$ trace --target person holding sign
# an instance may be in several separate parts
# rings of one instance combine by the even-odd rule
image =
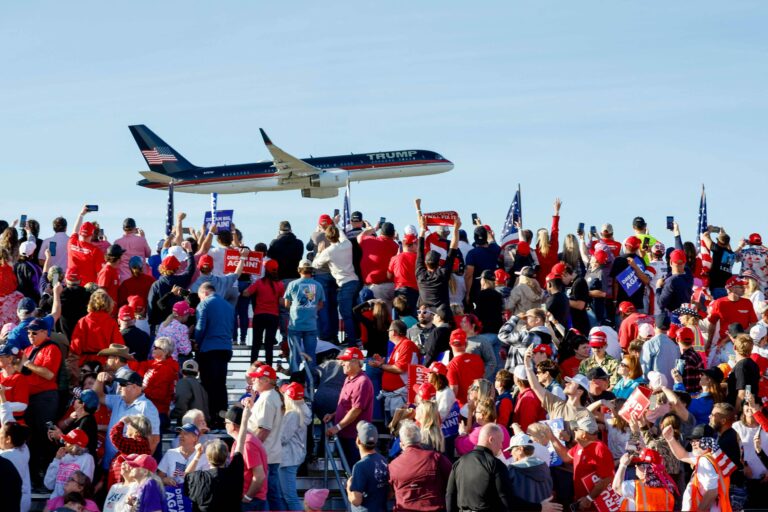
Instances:
[[[663,459],[659,452],[649,448],[644,448],[638,455],[634,456],[629,453],[622,454],[612,485],[614,491],[624,498],[621,510],[632,511],[671,511],[674,507],[674,495],[679,494],[677,487],[665,469]],[[637,478],[632,480],[625,480],[626,469],[630,466],[635,466]]]
[[[613,278],[613,297],[617,302],[630,301],[638,312],[645,312],[644,298],[645,294],[644,287],[650,283],[650,278],[645,272],[645,266],[639,253],[641,246],[641,239],[635,236],[630,236],[624,242],[625,255],[615,258],[609,276]]]

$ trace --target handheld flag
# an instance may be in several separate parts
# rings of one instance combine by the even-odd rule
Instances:
[[[210,197],[211,201],[211,219],[216,219],[217,205],[218,194],[216,193],[211,193]],[[212,221],[211,226],[212,227],[213,226],[213,222]]]
[[[346,186],[343,205],[343,213],[342,220],[343,228],[345,231],[351,228],[351,209],[350,192],[350,188],[349,181],[347,181]]]
[[[519,230],[517,225],[521,223],[521,193],[519,187],[508,211],[501,235],[501,247],[503,248],[509,245],[518,243],[520,238]]]
[[[708,275],[712,265],[712,256],[709,249],[703,240],[703,237],[709,236],[708,230],[707,207],[704,184],[702,188],[698,216],[698,221],[697,238],[700,248],[699,257],[701,261],[702,273]]]
[[[173,228],[174,220],[174,189],[173,182],[168,184],[168,198],[167,203],[166,222],[165,231],[166,237],[170,236]]]

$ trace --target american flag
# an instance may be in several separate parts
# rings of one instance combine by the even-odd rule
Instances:
[[[211,210],[211,223],[208,229],[211,229],[216,223],[216,216],[217,208],[218,194],[214,192],[210,194]]]
[[[350,194],[350,190],[349,181],[347,181],[346,186],[343,205],[343,219],[342,217],[343,228],[345,231],[351,228],[351,213]]]
[[[148,164],[152,165],[161,164],[164,162],[176,162],[177,159],[170,148],[165,146],[160,146],[150,150],[146,150],[142,151]]]
[[[731,460],[721,449],[716,449],[712,454],[723,476],[726,477],[730,476],[737,468],[735,464]]]
[[[170,236],[171,232],[173,228],[174,208],[173,183],[171,182],[168,186],[169,195],[168,196],[166,218],[166,227],[165,231],[166,233],[166,237]]]
[[[708,274],[712,265],[712,257],[710,251],[703,241],[703,237],[709,236],[708,230],[707,207],[705,189],[703,184],[702,189],[699,208],[697,237],[700,248],[700,252],[699,256],[701,261],[702,273]]]
[[[508,211],[506,219],[502,229],[501,238],[501,247],[503,248],[508,245],[518,243],[520,235],[516,224],[521,223],[521,193],[519,187]]]

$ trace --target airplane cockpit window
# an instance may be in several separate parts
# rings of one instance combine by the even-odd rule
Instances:
[[[442,160],[444,159],[441,155],[437,154],[435,154],[434,157],[436,160]]]

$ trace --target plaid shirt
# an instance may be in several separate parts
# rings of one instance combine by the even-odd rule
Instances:
[[[118,453],[113,460],[110,469],[108,477],[108,484],[110,488],[114,483],[122,482],[121,467],[126,455],[135,454],[151,454],[149,441],[145,438],[140,438],[136,439],[125,437],[123,433],[125,425],[123,421],[120,421],[115,424],[110,432],[110,438]]]
[[[704,368],[703,362],[701,357],[692,347],[685,350],[681,355],[681,357],[685,362],[684,368],[682,374],[683,384],[687,393],[692,393],[701,391],[700,380],[701,373]]]

